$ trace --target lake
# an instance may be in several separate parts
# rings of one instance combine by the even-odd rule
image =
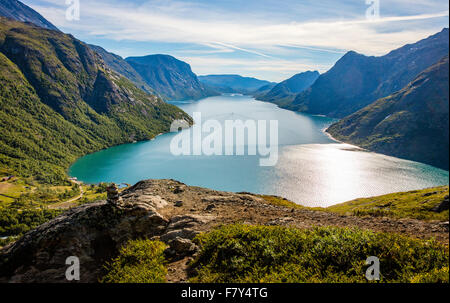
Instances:
[[[86,183],[112,182],[133,184],[143,179],[175,179],[190,185],[210,188],[218,190],[276,195],[287,198],[301,205],[324,207],[362,197],[367,197],[395,192],[419,189],[441,185],[449,185],[449,172],[420,163],[409,161],[365,151],[350,145],[338,143],[325,134],[324,130],[336,120],[330,118],[287,111],[269,103],[259,102],[248,96],[234,95],[223,95],[198,101],[172,102],[191,115],[195,112],[201,112],[203,121],[213,119],[223,124],[228,120],[278,120],[278,140],[279,158],[276,166],[260,167],[260,157],[251,155],[235,156],[174,156],[170,150],[170,144],[176,133],[164,134],[151,141],[123,145],[114,147],[83,157],[71,166],[69,174]]]

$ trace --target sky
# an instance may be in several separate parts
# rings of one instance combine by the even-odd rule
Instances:
[[[438,32],[449,25],[449,5],[448,0],[255,0],[45,0],[21,0],[36,10],[60,29],[87,43],[98,45],[125,58],[129,56],[142,56],[152,54],[169,54],[190,64],[194,72],[199,75],[216,74],[238,74],[276,82],[289,78],[295,74],[309,70],[317,70],[322,73],[330,69],[347,51],[352,50],[367,55],[383,55],[408,43],[412,43]],[[79,1],[79,21],[67,16],[75,1]]]

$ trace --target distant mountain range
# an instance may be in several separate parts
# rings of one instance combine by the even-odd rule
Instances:
[[[124,59],[142,78],[152,89],[160,94],[164,98],[171,100],[200,99],[210,96],[218,95],[217,92],[202,85],[197,77],[192,71],[190,65],[171,56],[167,55],[151,55],[142,57],[131,57]]]
[[[101,55],[108,67],[132,81],[138,87],[149,93],[156,93],[166,100],[176,100],[199,99],[211,96],[218,95],[218,92],[203,85],[199,81],[197,77],[192,71],[190,65],[171,56],[167,55],[151,55],[143,57],[132,57],[124,59],[117,55],[109,52],[99,46],[90,45],[91,48]]]
[[[252,94],[264,87],[267,90],[272,87],[276,85],[276,83],[249,77],[245,77],[238,75],[208,75],[204,76],[199,76],[199,80],[204,84],[219,92],[224,93],[233,93]]]
[[[448,55],[437,63],[420,74],[410,83],[398,92],[381,99],[334,124],[327,131],[337,139],[357,145],[367,149],[385,154],[430,164],[448,170],[449,166],[449,59]]]
[[[34,10],[28,6],[19,1],[15,0],[0,0],[0,16],[6,17],[15,20],[23,22],[29,22],[34,24],[43,28],[54,30],[59,30],[51,23]]]
[[[309,89],[297,95],[294,101],[281,105],[285,108],[313,114],[321,114],[341,118],[357,111],[378,99],[389,95],[403,88],[421,72],[435,63],[447,54],[449,50],[449,29],[444,29],[439,33],[413,44],[407,45],[381,57],[369,57],[352,51],[343,56],[329,71],[321,75]]]
[[[256,97],[258,100],[276,103],[281,106],[291,103],[295,99],[297,94],[302,92],[309,88],[319,77],[320,73],[316,71],[308,71],[301,73],[297,74],[290,78],[278,84],[269,91],[265,93],[257,95]]]

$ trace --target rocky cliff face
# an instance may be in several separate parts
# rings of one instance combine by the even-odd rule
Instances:
[[[188,275],[187,262],[197,253],[198,247],[191,241],[197,234],[209,231],[222,224],[231,224],[239,222],[252,225],[287,225],[302,228],[314,226],[356,226],[362,228],[406,234],[421,238],[436,237],[439,241],[448,242],[448,226],[439,222],[426,222],[409,219],[400,220],[385,218],[361,218],[299,208],[291,208],[269,204],[263,197],[247,193],[230,193],[189,186],[173,180],[147,180],[139,183],[118,195],[114,190],[109,189],[108,200],[78,207],[68,211],[64,214],[28,233],[20,240],[0,250],[0,282],[66,282],[65,273],[68,267],[65,263],[67,257],[76,256],[80,259],[80,282],[97,282],[103,275],[104,264],[117,255],[119,248],[131,239],[157,239],[166,243],[169,247],[165,252],[168,262],[168,282],[185,282]]]
[[[295,99],[296,95],[304,91],[310,87],[317,80],[320,75],[318,71],[308,71],[306,72],[300,73],[278,84],[268,92],[264,95],[258,96],[258,100],[272,102],[282,106],[291,102]]]
[[[132,57],[126,58],[126,61],[135,69],[148,85],[164,98],[170,100],[200,99],[210,96],[217,95],[217,93],[202,85],[199,81],[197,77],[192,71],[190,65],[171,56],[165,55],[150,55],[142,57]]]
[[[154,91],[135,70],[132,66],[121,57],[115,54],[109,52],[102,48],[103,47],[93,45],[89,45],[90,49],[91,48],[99,54],[105,62],[108,67],[117,73],[124,76],[132,82],[137,87],[144,90],[148,93],[154,93]]]
[[[191,228],[201,223],[205,223],[208,218],[199,216],[175,216],[171,218],[160,214],[159,210],[168,206],[170,202],[152,193],[150,182],[142,182],[122,194],[121,199],[104,201],[76,208],[28,233],[19,241],[13,245],[3,250],[0,261],[1,275],[10,282],[65,282],[65,259],[73,255],[80,259],[81,269],[81,282],[97,282],[102,273],[102,265],[116,255],[119,249],[130,239],[161,237],[172,248],[168,252],[175,256],[194,252],[195,248],[190,241],[198,232]],[[182,185],[177,182],[168,181],[165,185],[174,190]]]

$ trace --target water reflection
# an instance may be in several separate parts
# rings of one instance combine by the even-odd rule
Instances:
[[[111,182],[132,184],[144,179],[154,179],[171,178],[193,185],[228,191],[244,191],[265,194],[279,195],[301,204],[311,206],[326,206],[360,197],[365,197],[395,192],[448,184],[448,172],[422,164],[359,150],[349,145],[336,143],[324,134],[322,130],[332,123],[333,119],[296,113],[281,109],[272,104],[260,102],[245,96],[222,96],[205,99],[198,102],[175,103],[188,113],[201,112],[204,120],[216,119],[222,122],[229,119],[279,120],[279,163],[274,167],[259,167],[259,156],[197,156],[175,157],[170,152],[170,142],[174,134],[165,134],[152,141],[119,146],[86,156],[78,160],[70,169],[70,174],[87,183]]]
[[[368,197],[401,191],[405,191],[434,186],[438,184],[448,184],[448,172],[419,163],[382,155],[362,150],[346,144],[316,144],[310,145],[291,146],[284,148],[280,161],[276,168],[279,184],[283,184],[282,192],[286,193],[301,204],[311,206],[327,206],[361,197]],[[271,189],[277,191],[275,187]]]

